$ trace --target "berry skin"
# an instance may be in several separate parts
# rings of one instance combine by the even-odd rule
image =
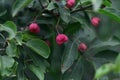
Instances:
[[[29,31],[32,33],[39,33],[40,29],[38,24],[36,23],[31,23],[29,26]]]
[[[60,45],[68,41],[68,37],[64,34],[58,34],[56,38],[57,45],[58,44]]]
[[[66,1],[66,5],[68,8],[72,8],[75,4],[75,0],[68,0]]]
[[[87,49],[87,45],[84,43],[80,43],[78,47],[78,50],[81,51],[86,51]]]
[[[100,22],[100,18],[96,17],[93,17],[91,20],[92,25],[97,27],[98,26]]]

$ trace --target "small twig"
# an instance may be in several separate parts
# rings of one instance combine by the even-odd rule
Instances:
[[[37,13],[37,14],[34,18],[33,22],[36,22],[37,18],[40,17],[45,10],[41,10],[43,11]]]
[[[38,0],[42,8],[43,9],[44,9],[44,5],[43,7],[41,0]]]
[[[73,11],[71,11],[71,14],[79,11],[84,11],[84,10],[89,8],[93,6],[92,5],[88,5],[90,6],[82,7]]]
[[[6,46],[6,42],[8,42],[6,38],[4,37],[5,36],[0,33],[0,35],[5,41],[3,45],[4,48]]]
[[[0,36],[6,41],[6,39],[0,32]]]
[[[34,18],[33,22],[36,22],[37,18],[40,16],[38,15]]]
[[[25,61],[25,63],[34,61],[31,59],[29,59]]]
[[[56,30],[59,35],[58,27],[60,20],[60,19],[59,17],[56,25]]]

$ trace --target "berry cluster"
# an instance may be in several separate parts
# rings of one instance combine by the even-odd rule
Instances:
[[[64,43],[68,41],[68,36],[64,34],[58,34],[56,38],[56,41],[58,45],[62,45]],[[32,33],[39,33],[40,32],[40,28],[38,24],[36,23],[31,23],[29,26],[29,31]],[[100,22],[100,18],[96,17],[93,17],[91,20],[91,24],[94,26],[98,26]],[[87,49],[87,45],[84,43],[80,43],[78,47],[78,50],[81,51],[86,51]],[[50,47],[50,42],[46,41],[46,42]]]
[[[62,45],[64,43],[68,41],[68,36],[64,34],[58,34],[56,37],[56,42],[58,45]],[[29,31],[32,33],[39,33],[40,32],[40,28],[38,24],[36,23],[31,23],[29,26]],[[100,18],[96,17],[92,17],[91,20],[91,24],[96,27],[98,26],[100,22]],[[71,8],[74,7],[76,1],[74,0],[66,0],[66,6],[67,8]],[[88,50],[87,49],[87,45],[86,44],[81,42],[78,47],[78,50],[83,52],[84,51]],[[50,46],[50,42],[48,41],[46,41],[46,43],[49,47]],[[54,0],[57,1],[61,1],[59,0]]]
[[[66,42],[68,41],[68,36],[64,34],[58,34],[56,38],[56,40],[57,44],[61,45]],[[29,26],[29,31],[32,33],[39,33],[40,32],[40,28],[38,24],[36,23],[31,23]],[[98,26],[100,22],[100,18],[96,17],[93,17],[91,20],[91,24],[94,26]],[[81,51],[86,51],[87,49],[87,45],[84,43],[80,43],[78,47],[78,50]],[[47,41],[46,43],[50,46],[50,42]]]

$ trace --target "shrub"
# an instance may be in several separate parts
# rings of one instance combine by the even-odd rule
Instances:
[[[0,0],[0,80],[100,80],[109,80],[120,79],[119,75],[120,69],[120,54],[119,56],[120,48],[120,13],[119,11],[120,7],[119,5],[120,1],[118,0],[61,0]]]

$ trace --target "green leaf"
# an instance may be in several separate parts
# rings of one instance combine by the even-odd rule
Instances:
[[[9,57],[16,57],[17,55],[17,46],[15,42],[16,41],[10,41],[8,44],[7,49],[6,47],[6,52]]]
[[[6,56],[0,56],[0,71],[2,76],[9,76],[11,74],[12,70],[11,69],[14,64],[14,62],[15,62],[13,58]]]
[[[117,8],[115,9],[120,9],[120,4],[119,6],[120,0],[117,0],[113,1],[115,0],[110,0],[112,3],[112,7]]]
[[[7,10],[6,10],[2,12],[1,11],[0,16],[1,16],[5,15],[7,12]]]
[[[21,45],[22,45],[23,35],[22,33],[17,33],[16,37],[15,38],[18,44]]]
[[[52,10],[56,8],[54,4],[54,2],[53,2],[49,3],[49,4],[47,8],[47,10]]]
[[[85,59],[82,57],[81,57],[75,62],[74,62],[73,66],[66,71],[63,76],[63,80],[93,80],[95,72],[95,69],[92,62],[89,60],[89,61]]]
[[[107,0],[104,0],[103,3],[105,6],[111,7],[111,3]]]
[[[45,58],[48,58],[50,53],[50,50],[48,46],[44,41],[37,39],[32,39],[34,40],[30,40],[26,43],[24,44],[30,48],[38,54]]]
[[[25,51],[27,54],[27,55],[31,56],[30,57],[33,61],[34,65],[38,66],[42,66],[44,70],[45,69],[47,69],[45,68],[51,66],[49,64],[45,59],[41,58],[42,57],[37,54],[34,54],[36,53],[27,47],[25,47]]]
[[[108,41],[100,42],[102,41],[97,41],[97,42],[91,45],[90,48],[84,53],[90,54],[88,55],[93,56],[97,53],[104,50],[108,50],[113,47],[118,46],[120,45],[120,43],[116,41]]]
[[[70,19],[70,12],[64,8],[60,7],[59,8],[60,16],[61,18],[64,22],[69,23]]]
[[[75,39],[74,42],[70,42],[65,45],[64,56],[63,54],[62,65],[62,73],[63,73],[71,67],[74,62],[74,61],[77,57],[78,55],[78,49],[76,43],[75,42],[79,39]]]
[[[116,58],[118,56],[118,52],[111,50],[105,50],[101,51],[95,55],[95,58],[99,58],[104,59],[104,60],[113,62]],[[109,56],[108,57],[108,55],[109,55]]]
[[[101,20],[99,25],[98,28],[94,28],[96,29],[96,33],[99,39],[103,40],[104,41],[109,40],[114,34],[119,27],[120,24],[113,20],[111,17],[107,16],[109,14],[104,15],[106,14],[102,14],[98,16]],[[108,23],[109,23],[109,24],[108,25]]]
[[[44,70],[43,67],[39,66],[38,68],[38,66],[30,65],[29,67],[32,72],[41,80],[45,80],[44,79],[45,68]]]
[[[86,23],[85,19],[83,15],[84,14],[78,13],[73,13],[75,14],[71,14],[70,19],[71,17],[71,21],[72,19],[74,23],[74,20],[76,22],[80,22],[78,23],[82,24]]]
[[[96,34],[98,34],[99,39],[104,40],[104,41],[109,39],[117,32],[119,32],[120,27],[119,29],[120,22],[120,18],[119,13],[116,9],[110,8],[106,8],[104,9],[100,9],[99,12],[100,14],[98,16],[101,20],[99,25],[98,28],[94,28],[96,29]]]
[[[9,35],[8,39],[11,39],[15,37],[17,32],[17,28],[15,24],[11,21],[7,21],[6,23],[2,25],[1,23],[0,26],[0,31],[5,31],[9,33]]]
[[[90,2],[92,0],[79,0],[81,3]]]
[[[116,59],[115,62],[116,67],[115,70],[116,72],[120,72],[120,54],[119,54]]]
[[[99,13],[104,14],[116,21],[120,23],[120,17],[114,13],[108,10],[105,10],[101,9],[100,8]]]
[[[81,27],[83,28],[81,29],[77,32],[76,32],[74,36],[76,36],[72,39],[77,39],[78,37],[78,41],[75,42],[77,43],[78,45],[79,41],[88,42],[92,43],[90,42],[93,41],[96,37],[96,35],[92,28],[91,28],[87,25],[82,25]]]
[[[38,39],[38,35],[27,32],[26,32],[22,34],[22,37],[24,41],[28,41],[32,39]]]
[[[48,76],[49,76],[46,80],[49,80],[49,77],[52,78],[50,80],[60,80],[61,78],[60,74],[61,76],[61,63],[62,55],[64,48],[64,46],[62,45],[60,46],[56,44],[55,39],[55,35],[52,37],[53,41],[52,54],[50,57],[51,61],[50,65],[51,63],[50,67],[50,71]],[[52,75],[51,76],[51,74],[52,74]]]
[[[102,4],[103,0],[92,0],[94,11],[98,11]]]
[[[4,5],[5,5],[4,1],[0,1],[0,17],[5,15],[8,11]],[[6,1],[5,0],[5,2],[6,2]]]
[[[16,0],[13,5],[12,8],[12,16],[14,17],[20,10],[29,5],[32,1],[33,0]]]
[[[17,67],[17,80],[26,80],[25,73],[24,75],[25,69],[25,65],[23,64],[21,58],[19,62],[18,60],[19,63]]]
[[[74,66],[64,73],[63,78],[62,80],[81,80],[83,73],[83,66],[82,59],[80,57],[79,59],[74,65]]]
[[[41,19],[35,21],[40,24],[50,24],[52,25],[56,24],[56,19],[49,17],[51,18],[46,17],[48,18],[44,17],[41,17]],[[46,23],[46,22],[47,22],[48,23]]]
[[[111,63],[108,63],[101,66],[101,67],[97,69],[95,76],[95,79],[98,79],[107,74],[115,69],[115,65]]]
[[[67,28],[64,29],[64,33],[68,35],[71,35],[75,33],[81,29],[81,24],[79,22],[75,22],[75,23],[68,24]]]
[[[80,29],[74,36],[76,37],[73,37],[73,41],[68,43],[67,44],[65,47],[64,53],[62,61],[62,66],[63,64],[62,71],[63,73],[71,67],[77,57],[78,53],[78,45],[80,41],[84,41],[82,42],[86,41],[90,42],[90,41],[94,40],[95,36],[96,36],[92,29],[86,25],[85,24],[83,28],[85,29]]]
[[[82,61],[83,65],[82,63],[83,67],[83,72],[82,79],[80,80],[94,80],[95,72],[95,68],[93,63],[89,58],[88,61],[85,57],[85,60],[83,57]]]

